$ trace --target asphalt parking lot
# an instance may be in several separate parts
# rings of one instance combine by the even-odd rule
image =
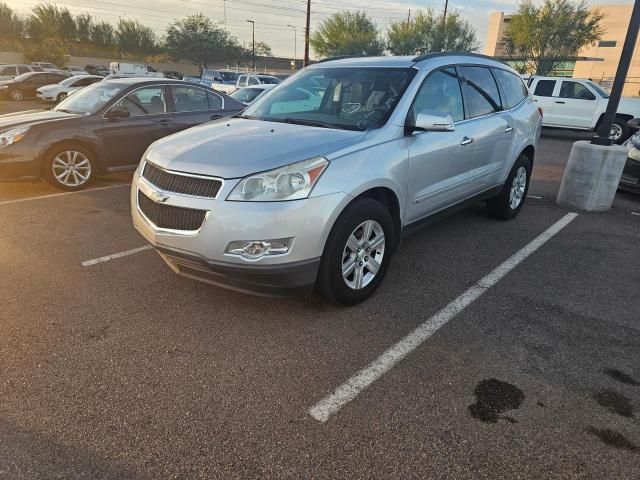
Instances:
[[[526,205],[515,221],[503,222],[489,219],[480,204],[423,229],[405,240],[380,290],[369,300],[353,308],[339,308],[315,296],[286,299],[267,299],[231,292],[176,276],[133,229],[129,211],[129,173],[101,177],[88,191],[64,195],[44,183],[0,184],[0,459],[0,479],[60,479],[435,478],[558,478],[637,479],[640,471],[640,197],[619,192],[611,212],[572,214],[554,201],[575,133],[544,131]],[[395,360],[388,360],[416,331],[424,334]],[[361,371],[371,385],[350,381]]]

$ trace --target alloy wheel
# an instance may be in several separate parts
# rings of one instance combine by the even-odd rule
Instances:
[[[17,89],[15,89],[11,91],[11,96],[12,100],[17,101],[22,101],[24,97],[24,96],[21,90]]]
[[[527,182],[527,173],[526,168],[522,166],[517,169],[512,182],[509,199],[509,205],[512,210],[515,210],[523,200]]]
[[[622,129],[620,125],[614,123],[611,128],[609,137],[615,141],[616,141],[621,137],[622,133]]]
[[[349,237],[343,251],[342,260],[342,275],[345,282],[350,289],[359,290],[364,288],[372,282],[381,267],[385,249],[385,238],[384,231],[379,223],[374,220],[367,220],[356,227]]]
[[[81,152],[70,150],[59,153],[54,159],[52,165],[53,175],[59,183],[68,187],[77,187],[82,185],[88,181],[91,175],[91,164],[86,155]]]

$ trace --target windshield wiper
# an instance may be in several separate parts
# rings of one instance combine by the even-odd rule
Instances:
[[[314,120],[310,120],[296,119],[289,117],[282,119],[282,123],[296,124],[300,125],[313,126],[325,128],[342,128],[342,127],[325,122]]]

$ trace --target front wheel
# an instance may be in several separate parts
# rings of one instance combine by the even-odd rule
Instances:
[[[507,220],[514,218],[519,212],[524,204],[528,189],[531,172],[531,163],[527,155],[521,154],[516,161],[509,174],[500,194],[496,197],[486,201],[487,211],[491,217]]]
[[[48,152],[46,159],[46,177],[49,183],[58,188],[70,191],[76,191],[84,188],[92,181],[94,174],[94,167],[95,163],[91,153],[83,147],[68,145],[63,145]]]
[[[353,305],[362,301],[371,296],[381,283],[386,273],[395,242],[395,234],[391,215],[384,205],[372,198],[363,198],[355,201],[343,212],[336,222],[327,240],[318,275],[317,285],[320,291],[332,300],[343,305]]]
[[[10,91],[10,96],[13,101],[21,101],[24,99],[24,95],[22,91],[19,89],[14,89]]]
[[[67,93],[63,93],[65,92],[61,93],[57,96],[57,102],[60,102],[66,99],[67,97]]]
[[[611,128],[610,134],[610,138],[617,144],[622,144],[629,137],[630,131],[629,127],[626,120],[620,117],[615,117],[614,121]]]

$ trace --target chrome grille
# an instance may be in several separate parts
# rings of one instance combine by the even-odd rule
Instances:
[[[158,228],[174,230],[189,231],[195,231],[201,228],[205,218],[207,211],[203,210],[179,207],[156,203],[139,190],[138,192],[138,205],[141,211],[147,218],[152,223]]]
[[[142,176],[154,185],[163,190],[171,192],[209,198],[215,198],[222,186],[222,181],[218,179],[172,173],[164,170],[146,161]]]

